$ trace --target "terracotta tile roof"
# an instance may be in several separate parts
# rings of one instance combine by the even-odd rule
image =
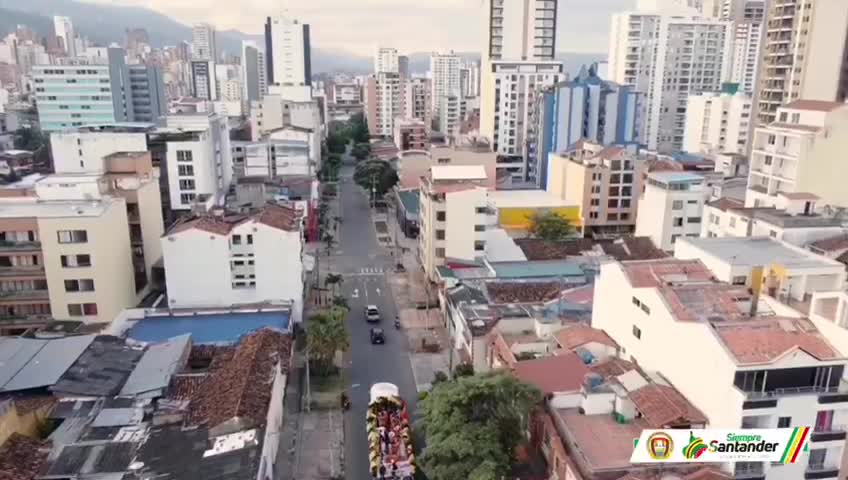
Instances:
[[[182,375],[177,375],[172,378],[168,394],[168,399],[179,400],[191,400],[197,393],[208,377],[206,374],[184,374]]]
[[[810,246],[826,252],[830,252],[848,249],[848,234],[845,234],[816,241],[809,244]]]
[[[507,367],[512,368],[517,362],[517,360],[509,345],[500,332],[495,332],[494,337],[491,342],[491,346],[493,353],[501,363],[505,364]]]
[[[0,480],[33,480],[39,475],[48,455],[47,449],[41,450],[44,442],[14,432],[0,447]]]
[[[556,392],[570,392],[579,390],[586,374],[591,373],[589,369],[575,353],[566,355],[558,355],[519,362],[513,367],[513,372],[520,380],[534,385],[545,394],[550,394]]]
[[[788,199],[797,200],[818,200],[821,198],[813,193],[805,192],[781,192],[779,195],[783,196]]]
[[[196,229],[219,235],[228,235],[236,227],[246,222],[255,221],[281,230],[292,231],[299,229],[302,216],[301,212],[289,207],[272,203],[268,203],[254,215],[248,215],[225,212],[221,214],[207,214],[190,217],[178,222],[170,228],[166,235],[171,235],[192,229]]]
[[[827,112],[834,110],[845,105],[845,103],[833,101],[809,100],[801,99],[789,103],[783,106],[783,108],[809,110]]]
[[[208,376],[192,397],[189,411],[189,423],[213,427],[234,418],[238,418],[251,421],[253,425],[264,425],[271,396],[271,386],[276,362],[281,360],[284,371],[288,371],[291,348],[291,339],[288,335],[269,329],[261,329],[242,338],[231,360],[225,365]]]
[[[576,304],[589,305],[593,303],[594,295],[594,283],[590,283],[585,285],[573,288],[563,292],[560,297],[561,300]]]
[[[515,239],[516,243],[522,250],[528,260],[554,260],[583,255],[587,252],[602,253],[609,255],[619,261],[634,260],[642,260],[666,258],[667,254],[656,248],[648,237],[627,237],[622,239],[612,240],[595,240],[583,238],[559,242],[554,242],[537,239]]]
[[[600,375],[605,379],[609,379],[625,373],[632,370],[637,370],[641,375],[642,371],[638,366],[632,362],[619,358],[613,357],[601,363],[594,364],[589,367],[591,372]]]
[[[648,172],[669,171],[683,171],[683,165],[679,162],[668,160],[652,159],[648,161]]]
[[[601,244],[604,252],[619,261],[642,260],[646,260],[667,258],[668,254],[657,248],[649,237],[627,237],[608,243]]]
[[[567,327],[555,333],[555,337],[561,348],[571,350],[591,342],[599,343],[605,345],[618,348],[616,342],[609,337],[603,330],[593,328],[589,326],[578,325],[578,326]]]
[[[707,420],[704,414],[698,409],[673,387],[652,383],[629,393],[629,397],[646,421],[654,428],[667,428],[671,426],[685,424],[705,424]]]
[[[691,467],[698,469],[686,474],[686,467],[676,466],[674,470],[683,470],[679,477],[674,477],[683,480],[732,480],[733,476],[727,473],[723,472],[716,468],[710,467]],[[663,480],[663,473],[670,473],[669,468],[663,472],[657,472],[653,471],[641,473],[630,473],[615,480]]]
[[[761,317],[725,325],[713,324],[720,338],[739,364],[755,364],[770,363],[794,350],[801,350],[819,360],[830,360],[843,358],[827,341],[809,320],[805,319],[781,317]]]
[[[561,284],[558,282],[488,282],[486,286],[489,296],[494,303],[516,303],[543,302],[556,299],[561,291]]]
[[[744,202],[734,199],[726,197],[723,197],[708,203],[708,206],[724,211],[735,208],[740,208],[744,207]]]
[[[578,239],[560,242],[554,242],[538,239],[516,239],[515,242],[522,250],[528,260],[546,260],[565,259],[569,256],[578,256],[587,251],[591,250],[596,243],[590,239]]]

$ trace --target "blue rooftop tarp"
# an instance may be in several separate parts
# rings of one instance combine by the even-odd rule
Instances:
[[[290,318],[290,311],[273,311],[271,312],[237,312],[202,314],[150,316],[139,321],[129,330],[128,337],[142,342],[160,342],[189,333],[193,344],[231,344],[237,342],[242,335],[264,327],[272,328],[283,331],[288,331]]]

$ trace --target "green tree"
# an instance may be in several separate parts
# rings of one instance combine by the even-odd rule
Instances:
[[[331,288],[335,292],[339,286],[343,283],[344,279],[341,274],[329,273],[325,278],[324,282],[326,287]]]
[[[369,160],[358,163],[354,172],[354,181],[370,194],[373,188],[375,199],[381,197],[398,183],[398,176],[395,170],[388,162],[380,160]]]
[[[39,129],[31,128],[20,128],[14,132],[14,147],[21,150],[36,151],[42,147],[47,145],[48,140],[46,135],[42,133]]]
[[[333,360],[337,351],[346,351],[349,347],[349,337],[344,319],[346,310],[342,308],[334,308],[328,311],[316,313],[310,317],[307,324],[306,337],[307,348],[309,349],[309,357],[319,375],[327,375],[333,372]]]
[[[549,241],[558,241],[566,239],[574,235],[575,229],[568,219],[554,211],[548,211],[541,213],[536,213],[530,216],[530,225],[529,232],[533,237]]]
[[[371,152],[371,148],[370,144],[366,143],[357,143],[352,149],[351,153],[356,159],[361,161],[368,157]]]
[[[500,478],[508,473],[513,462],[515,449],[522,442],[531,410],[542,398],[541,392],[533,386],[524,384],[508,373],[496,372],[483,375],[461,377],[452,382],[439,382],[420,403],[421,425],[427,438],[427,445],[421,457],[423,469],[430,480],[454,480],[463,478],[477,480]]]
[[[345,152],[348,140],[345,136],[338,133],[332,133],[328,135],[326,142],[328,151],[332,153],[340,154]]]
[[[359,113],[352,116],[349,122],[349,137],[355,142],[360,143],[369,141],[370,135],[364,114],[363,113]]]

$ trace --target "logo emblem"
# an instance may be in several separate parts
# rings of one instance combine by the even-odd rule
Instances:
[[[683,450],[683,453],[686,459],[698,459],[703,453],[707,451],[707,446],[702,438],[694,436],[692,432],[690,432],[689,442]]]
[[[667,460],[671,456],[673,449],[673,440],[669,435],[663,432],[658,432],[651,435],[648,439],[646,446],[648,452],[651,458],[655,460]]]

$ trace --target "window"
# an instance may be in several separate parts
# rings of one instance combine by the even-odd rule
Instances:
[[[682,227],[683,225],[683,217],[675,217],[674,216],[672,225],[675,227]]]
[[[618,199],[616,198],[612,199],[609,199],[608,202],[608,208],[618,208]]]
[[[235,260],[237,261],[233,261],[233,265],[236,266],[242,266],[244,265],[244,261],[242,260]]]
[[[683,201],[679,200],[674,200],[672,204],[672,210],[679,210],[683,209]]]
[[[487,211],[486,207],[477,207],[474,211],[478,214],[486,214],[487,212]]]
[[[790,425],[791,421],[791,417],[779,417],[778,419],[778,423],[777,428],[788,428]]]
[[[589,218],[592,219],[598,219],[598,213],[597,211],[593,211],[589,213]]]
[[[635,296],[633,297],[632,298],[632,302],[635,306],[640,307],[641,307],[641,303],[639,299],[638,300]]]
[[[601,190],[601,187],[598,185],[594,185],[596,186],[592,186],[591,193],[594,194],[599,194]]]
[[[435,250],[435,254],[436,258],[444,258],[445,256],[445,249],[443,248],[436,248]]]
[[[194,165],[178,165],[178,175],[181,176],[192,176],[194,175],[193,166]]]
[[[766,155],[764,158],[764,164],[768,166],[773,164],[773,157],[770,155]]]
[[[232,238],[232,244],[235,245],[239,245],[242,243],[241,240],[241,235],[233,235]]]
[[[633,336],[637,338],[637,339],[641,339],[641,331],[637,326],[633,325],[632,328],[632,332]]]
[[[193,152],[189,150],[179,150],[175,153],[177,153],[177,161],[180,162],[189,162],[193,161]]]
[[[87,243],[87,231],[83,230],[62,230],[57,232],[58,243],[62,244],[75,243]]]
[[[485,249],[485,242],[483,241],[475,241],[474,244],[474,250],[477,251],[484,251]]]
[[[436,240],[445,240],[445,230],[441,229],[437,230],[436,229],[435,235],[436,233]]]
[[[649,315],[650,315],[651,312],[649,307],[644,303],[642,303],[640,307],[643,312]]]
[[[446,212],[444,211],[438,211],[440,212],[436,212],[436,220],[439,221],[445,221],[446,219]]]
[[[620,208],[630,208],[631,206],[631,200],[629,199],[621,199],[619,204]]]
[[[744,275],[740,276],[736,276],[732,277],[732,282],[730,282],[734,285],[745,285],[747,281],[747,277]]]
[[[774,230],[770,230],[769,235],[771,236],[769,237],[776,238],[777,236],[777,232]]]
[[[700,224],[702,221],[702,217],[690,217],[687,219],[687,223],[692,224]]]
[[[621,174],[615,173],[617,174],[612,174],[610,177],[610,183],[617,184],[617,183],[621,183]]]
[[[64,280],[65,292],[83,292],[94,291],[94,281],[91,279],[81,279],[77,280]]]
[[[91,259],[90,255],[84,254],[80,254],[78,255],[62,255],[60,258],[62,267],[69,268],[82,267],[86,267],[91,266]]]
[[[180,196],[181,203],[185,204],[193,202],[195,198],[195,194],[193,193],[182,193]]]
[[[252,234],[248,234],[246,236],[248,246],[253,244],[253,238]]]
[[[623,175],[623,183],[628,184],[634,183],[633,182],[633,174],[630,174],[628,173]]]
[[[607,216],[607,221],[617,221],[618,219],[618,214],[616,213],[609,213]]]
[[[180,179],[179,182],[179,186],[180,190],[194,190],[195,188],[195,181],[192,179]]]
[[[614,186],[609,188],[609,196],[618,196],[620,191],[620,188],[616,186]]]
[[[69,316],[86,316],[97,315],[98,312],[96,303],[84,303],[80,304],[68,304],[68,310]]]
[[[671,244],[674,244],[681,235],[679,234],[673,234],[671,237]]]
[[[698,201],[696,200],[689,200],[688,199],[687,204],[692,205],[697,205]]]
[[[474,230],[476,232],[485,232],[486,228],[485,225],[475,225]]]
[[[629,220],[629,215],[631,214],[624,212],[626,213],[621,213],[619,216],[619,220],[626,221],[624,220]]]

